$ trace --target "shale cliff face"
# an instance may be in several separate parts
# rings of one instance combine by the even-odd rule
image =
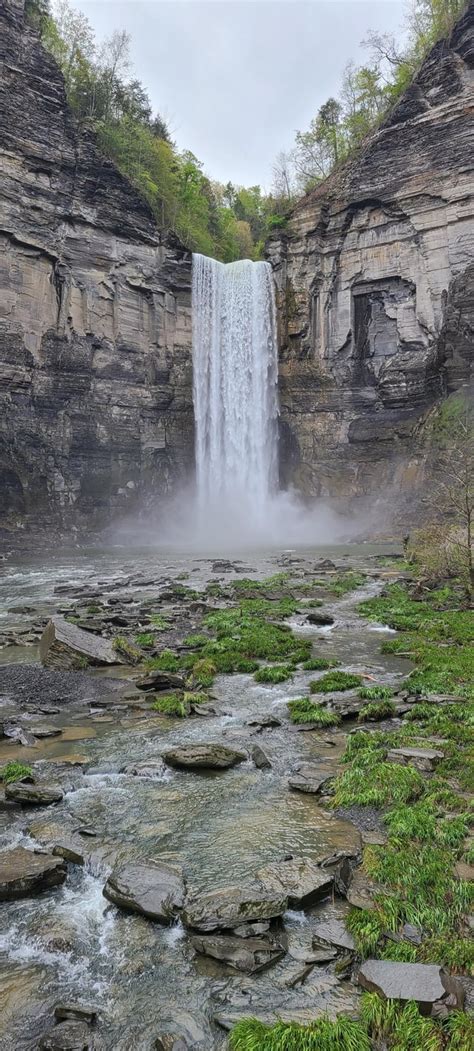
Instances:
[[[474,10],[472,3],[449,39],[435,46],[410,88],[382,126],[365,145],[359,156],[301,201],[294,210],[286,230],[272,239],[267,250],[276,277],[280,334],[281,463],[283,484],[294,484],[306,494],[335,498],[341,504],[360,501],[373,507],[377,497],[395,497],[400,508],[414,504],[426,474],[426,423],[439,400],[468,381],[474,354],[474,146],[473,120]]]
[[[190,296],[191,256],[174,239],[161,237],[148,207],[113,166],[98,151],[92,136],[79,134],[66,102],[62,75],[24,20],[23,0],[1,0],[0,29],[4,63],[0,99],[0,379],[0,479],[2,524],[24,518],[64,525],[90,525],[131,508],[147,494],[165,494],[192,465],[193,433]]]

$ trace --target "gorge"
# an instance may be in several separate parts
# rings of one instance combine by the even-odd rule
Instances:
[[[100,154],[92,134],[77,126],[67,106],[61,74],[24,17],[24,0],[5,0],[1,12],[6,69],[2,82],[2,282],[6,292],[2,306],[0,349],[3,375],[0,458],[3,493],[2,524],[9,534],[38,517],[54,531],[87,530],[160,502],[193,476],[194,456],[191,341],[191,254],[171,235],[162,236],[147,205],[115,167]],[[279,469],[282,488],[293,486],[306,498],[318,497],[346,513],[389,505],[392,520],[403,520],[429,480],[430,425],[445,397],[467,384],[472,371],[472,201],[473,7],[470,3],[448,39],[437,44],[397,106],[356,156],[298,204],[283,230],[272,236],[266,249],[276,282],[279,360],[278,375],[280,410]]]

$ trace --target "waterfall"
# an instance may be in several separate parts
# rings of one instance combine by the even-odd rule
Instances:
[[[262,532],[271,499],[277,488],[277,383],[278,373],[275,306],[272,272],[269,263],[244,260],[225,265],[200,254],[194,254],[192,289],[193,317],[193,383],[195,420],[197,493],[201,524],[217,519],[236,532],[244,528],[247,535]]]

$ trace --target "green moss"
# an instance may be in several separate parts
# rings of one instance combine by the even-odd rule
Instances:
[[[303,670],[308,671],[324,671],[336,667],[339,662],[334,659],[330,659],[319,657],[313,657],[303,663]]]
[[[93,615],[98,614],[101,612],[101,607],[96,604],[92,604],[86,607],[86,612],[89,614]]]
[[[373,765],[346,770],[336,779],[334,804],[339,807],[346,807],[354,805],[366,805],[380,807],[417,798],[423,792],[423,780],[420,774],[413,768],[375,760]]]
[[[383,720],[396,714],[396,710],[395,704],[392,701],[386,700],[385,701],[370,703],[364,706],[359,713],[358,718],[359,722]]]
[[[358,691],[358,695],[360,699],[371,701],[384,700],[392,697],[393,693],[392,688],[381,685],[364,687]]]
[[[196,634],[191,634],[185,637],[184,642],[184,646],[191,648],[201,648],[206,645],[209,641],[209,636],[198,633],[194,633]]]
[[[272,666],[260,667],[255,673],[254,678],[257,683],[272,683],[274,684],[286,681],[292,676],[293,670],[291,666],[287,665],[270,665]]]
[[[328,584],[328,588],[332,593],[339,597],[349,593],[355,590],[363,585],[367,579],[365,574],[350,571],[339,575],[331,579]]]
[[[305,1026],[294,1023],[277,1022],[271,1027],[255,1019],[242,1019],[232,1030],[229,1037],[229,1044],[231,1051],[370,1051],[371,1046],[365,1029],[360,1023],[340,1015],[334,1022],[322,1017],[311,1025]]]
[[[193,681],[203,687],[207,687],[211,686],[215,675],[217,671],[216,665],[210,659],[202,658],[193,663],[192,674]]]
[[[189,703],[186,699],[186,695],[176,692],[168,694],[157,696],[152,705],[152,709],[166,715],[172,717],[185,718],[189,713]]]
[[[129,663],[134,665],[140,663],[143,656],[140,650],[127,639],[121,636],[117,636],[113,641],[113,648]]]
[[[0,779],[6,784],[12,783],[23,779],[32,777],[32,768],[26,765],[15,761],[10,761],[0,769]]]
[[[311,681],[309,689],[311,693],[323,693],[344,691],[349,690],[361,685],[363,680],[361,676],[339,671],[335,671],[323,676],[318,680]]]
[[[154,635],[150,632],[145,633],[140,633],[135,636],[135,642],[140,646],[145,647],[149,647],[154,645]]]
[[[168,629],[170,626],[170,618],[164,615],[160,614],[152,614],[149,618],[150,621],[154,626],[156,630],[161,631]]]
[[[312,702],[310,698],[300,698],[292,700],[288,704],[288,708],[291,720],[294,724],[315,723],[322,727],[337,726],[341,720],[338,714]]]

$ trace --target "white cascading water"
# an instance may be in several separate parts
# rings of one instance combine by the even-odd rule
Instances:
[[[193,317],[193,371],[197,488],[201,524],[217,520],[232,532],[260,535],[267,521],[269,505],[277,487],[277,422],[278,410],[277,387],[278,371],[275,304],[272,272],[269,263],[244,260],[226,265],[199,254],[194,254],[192,289]]]

